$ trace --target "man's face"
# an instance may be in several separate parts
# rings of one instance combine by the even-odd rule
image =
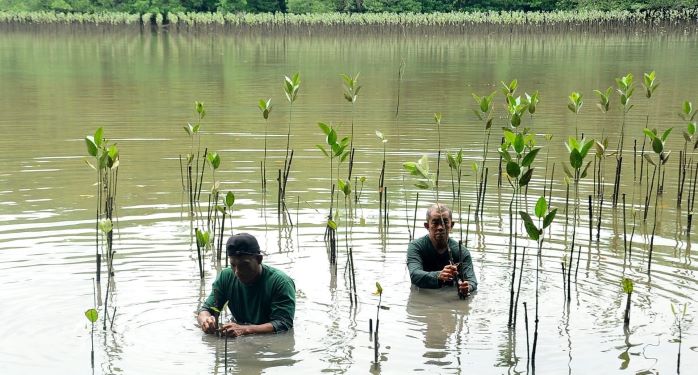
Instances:
[[[237,277],[244,283],[251,283],[258,277],[261,272],[261,268],[260,266],[262,258],[260,255],[236,255],[230,257],[230,264]]]
[[[453,226],[452,218],[450,217],[448,212],[439,212],[435,210],[430,213],[430,220],[424,224],[425,228],[428,230],[430,239],[435,243],[442,245],[447,243],[450,232]]]

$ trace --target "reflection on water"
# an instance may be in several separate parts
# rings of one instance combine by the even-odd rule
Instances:
[[[522,93],[540,90],[539,111],[523,120],[536,134],[548,167],[537,165],[526,202],[532,207],[556,164],[551,195],[560,212],[544,245],[541,262],[539,328],[536,369],[540,373],[674,372],[677,349],[670,305],[690,301],[698,288],[685,207],[676,210],[677,171],[675,158],[668,163],[653,253],[651,275],[647,275],[648,249],[653,221],[642,222],[642,192],[632,167],[643,159],[627,148],[621,187],[628,201],[625,221],[622,208],[603,207],[598,241],[583,211],[577,230],[580,262],[569,308],[565,308],[560,263],[569,250],[572,221],[559,163],[567,158],[563,140],[578,126],[587,136],[617,141],[622,116],[615,106],[606,116],[595,110],[592,90],[614,85],[614,77],[656,70],[661,86],[649,102],[638,87],[633,109],[626,117],[627,143],[641,139],[644,126],[676,127],[666,146],[677,154],[684,145],[676,115],[683,100],[694,98],[698,82],[693,63],[698,57],[695,35],[498,35],[447,38],[427,35],[298,37],[118,33],[108,34],[7,32],[0,35],[0,267],[0,321],[0,366],[6,374],[41,372],[78,373],[89,372],[90,330],[82,313],[93,304],[95,175],[83,162],[85,135],[102,125],[121,151],[114,246],[113,329],[95,329],[97,373],[224,373],[224,340],[200,333],[193,316],[220,269],[208,254],[204,282],[200,281],[183,206],[178,158],[191,147],[182,126],[193,119],[193,100],[205,101],[208,114],[202,126],[202,144],[220,155],[222,163],[216,174],[221,190],[237,194],[231,227],[259,237],[267,262],[293,276],[298,290],[295,328],[287,334],[228,340],[229,373],[348,372],[523,373],[527,372],[527,335],[520,305],[516,331],[506,329],[514,245],[509,241],[511,188],[497,185],[497,159],[490,153],[488,188],[481,220],[468,220],[466,207],[475,203],[476,185],[469,169],[462,183],[463,204],[454,233],[465,236],[479,280],[479,293],[462,302],[453,290],[415,290],[410,287],[405,255],[417,192],[400,165],[429,153],[433,169],[436,162],[434,112],[442,112],[442,149],[463,151],[466,165],[480,162],[484,137],[481,124],[471,113],[471,91],[481,95],[497,90],[499,82],[519,78]],[[345,135],[353,118],[357,151],[353,175],[367,177],[361,200],[349,220],[340,199],[338,268],[331,270],[324,239],[330,188],[338,174],[314,145],[325,142],[317,121],[333,122]],[[291,144],[296,152],[286,194],[294,227],[278,225],[274,179],[267,194],[260,190],[259,165],[267,134],[270,174],[283,166],[289,110],[281,89],[282,76],[299,71],[303,83],[292,114]],[[535,265],[531,244],[521,237],[517,246],[529,246],[523,264],[520,302],[528,302],[529,330],[533,328]],[[390,227],[380,236],[377,185],[384,152],[376,130],[385,133]],[[375,317],[378,300],[372,293],[378,280],[384,288],[378,367],[374,363],[367,322]],[[683,328],[683,370],[697,366],[698,334],[690,318]],[[358,74],[363,87],[354,112],[344,100],[339,73]],[[630,331],[621,329],[625,296],[618,283],[623,276],[635,279]],[[352,306],[348,300],[347,247],[353,247],[359,302]],[[565,107],[570,91],[584,92],[586,102],[577,120]],[[505,122],[502,96],[497,96],[491,151]],[[419,218],[436,197],[422,190],[418,207],[415,236],[423,235]],[[271,97],[274,108],[267,128],[255,105],[259,99]],[[397,120],[397,72],[402,60],[406,65]],[[606,158],[606,195],[612,190],[613,158]],[[442,159],[442,196],[451,199],[450,182]],[[594,191],[591,180],[581,184],[582,200]],[[211,187],[207,174],[202,195]],[[543,141],[545,133],[553,134],[552,142]],[[30,323],[16,323],[19,315]]]

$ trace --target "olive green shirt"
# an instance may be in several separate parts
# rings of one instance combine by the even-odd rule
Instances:
[[[438,254],[431,241],[428,235],[422,237],[414,240],[408,245],[407,256],[407,264],[412,284],[421,288],[439,288],[443,286],[439,281],[438,276],[445,266],[450,264],[451,259],[447,250],[442,254]],[[459,263],[458,271],[459,277],[463,277],[471,286],[473,291],[477,290],[477,281],[470,253],[464,246],[460,246],[455,240],[449,238],[448,243],[453,263]]]
[[[295,286],[293,280],[283,272],[272,267],[262,264],[262,273],[254,283],[248,285],[241,282],[231,268],[225,268],[214,281],[211,293],[204,303],[201,310],[206,310],[213,314],[212,306],[220,311],[226,302],[237,324],[252,324],[257,325],[271,322],[275,332],[285,331],[292,328],[295,309]]]

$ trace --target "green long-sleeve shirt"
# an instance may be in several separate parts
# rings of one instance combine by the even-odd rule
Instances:
[[[421,288],[431,288],[433,289],[441,287],[438,280],[438,276],[440,272],[450,261],[448,252],[446,251],[442,254],[438,254],[427,234],[422,237],[414,240],[409,244],[407,252],[407,264],[412,284]],[[465,280],[469,282],[472,287],[472,291],[477,290],[477,280],[469,251],[463,246],[459,246],[455,240],[449,238],[448,243],[453,259],[453,263],[460,263],[458,270],[459,275],[464,275]]]
[[[212,292],[203,304],[202,309],[213,313],[212,306],[221,311],[226,302],[237,324],[257,324],[271,323],[275,332],[285,331],[292,328],[295,311],[295,285],[292,279],[281,271],[272,267],[262,264],[262,274],[253,284],[247,285],[240,281],[231,268],[224,269],[213,283]]]

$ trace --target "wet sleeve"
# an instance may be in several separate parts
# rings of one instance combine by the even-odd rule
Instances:
[[[460,263],[460,268],[458,272],[464,275],[466,280],[472,285],[472,291],[477,290],[478,285],[476,275],[474,271],[474,267],[472,262],[472,258],[469,251],[466,249],[462,249],[461,254],[462,259]]]
[[[295,286],[292,279],[278,281],[277,285],[276,285],[271,304],[270,322],[273,327],[275,332],[281,332],[289,330],[293,327],[293,321],[295,313]]]
[[[224,273],[220,273],[212,285],[212,290],[210,294],[205,301],[201,307],[199,311],[207,311],[213,315],[219,316],[218,315],[223,307],[227,301],[227,299],[222,291],[226,289],[224,288],[225,280],[223,274]]]
[[[410,275],[411,283],[420,288],[426,288],[435,289],[440,287],[438,280],[439,271],[434,271],[430,272],[424,271],[422,259],[418,245],[413,241],[408,245],[407,256],[407,265]]]

